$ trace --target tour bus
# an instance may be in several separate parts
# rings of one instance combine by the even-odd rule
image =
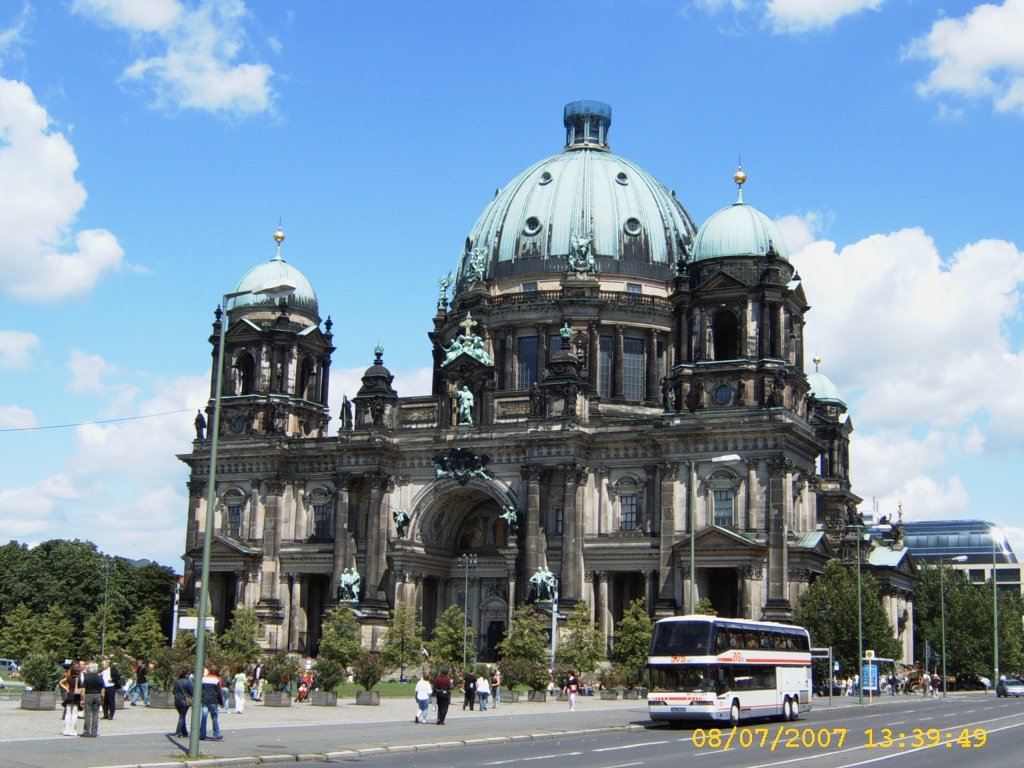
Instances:
[[[654,625],[647,670],[649,687],[648,702],[650,719],[662,721],[727,721],[734,725],[745,719],[779,717],[785,720],[796,720],[800,713],[811,709],[812,685],[810,643],[808,631],[799,626],[700,615],[663,618]]]

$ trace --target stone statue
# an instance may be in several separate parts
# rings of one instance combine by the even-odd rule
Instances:
[[[205,439],[205,431],[207,424],[206,420],[201,411],[197,410],[197,414],[194,421],[195,431],[196,429],[196,439],[201,441]]]
[[[394,522],[396,527],[396,531],[398,539],[406,539],[408,534],[408,528],[410,523],[411,517],[410,513],[406,510],[402,508],[395,508],[392,513]]]
[[[472,411],[474,403],[474,396],[467,386],[464,385],[456,391],[456,396],[458,404],[458,423],[461,425],[472,426],[473,422]]]
[[[342,423],[341,427],[342,431],[351,431],[353,426],[352,403],[344,394],[341,409],[341,417]]]
[[[474,248],[469,255],[469,262],[465,273],[466,281],[470,283],[481,281],[486,279],[487,275],[487,248]]]
[[[591,235],[580,236],[574,233],[571,237],[571,251],[568,255],[568,271],[575,273],[596,273],[596,263],[593,256],[591,246],[593,239]]]
[[[546,394],[535,381],[531,389],[530,400],[531,416],[540,418],[546,416]]]
[[[459,356],[464,353],[472,357],[484,365],[493,365],[493,360],[487,351],[482,337],[472,332],[472,328],[479,324],[471,318],[471,313],[467,312],[466,318],[459,324],[463,329],[463,333],[456,336],[446,345],[442,345],[445,357],[441,364],[442,367],[447,366]]]
[[[444,310],[447,306],[447,291],[453,282],[453,277],[451,271],[445,276],[438,281],[439,294],[438,299],[438,309]]]
[[[358,602],[361,582],[361,578],[355,568],[347,568],[340,573],[338,588],[338,598],[340,602]]]
[[[542,566],[530,577],[529,582],[535,588],[535,601],[554,601],[556,598],[556,580],[554,574],[546,567]]]
[[[502,507],[502,513],[499,517],[503,519],[507,522],[510,536],[514,539],[519,536],[519,529],[518,512],[515,506],[508,505]]]

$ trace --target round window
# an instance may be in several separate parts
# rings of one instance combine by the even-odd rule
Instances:
[[[726,384],[722,384],[715,388],[713,392],[713,398],[716,403],[723,405],[729,403],[732,398],[732,389]]]
[[[540,185],[545,185],[550,183],[553,179],[552,173],[545,171],[540,175],[539,182]]]
[[[541,229],[541,225],[540,220],[536,217],[532,216],[527,218],[524,227],[524,234],[531,236],[538,234]]]
[[[632,217],[627,219],[624,225],[624,231],[631,236],[638,236],[642,230],[641,222],[636,218]]]
[[[619,184],[624,186],[628,184],[629,180],[627,174],[621,171],[616,175],[616,180]]]

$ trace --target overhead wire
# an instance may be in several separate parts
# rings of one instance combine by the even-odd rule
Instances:
[[[92,424],[106,424],[138,420],[153,418],[190,412],[191,408],[134,416],[98,420],[94,420],[72,423],[40,426],[24,427],[0,428],[0,432],[12,432],[35,431],[76,427]]]

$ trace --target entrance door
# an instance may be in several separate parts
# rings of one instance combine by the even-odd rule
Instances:
[[[707,583],[707,595],[718,616],[734,618],[739,616],[739,602],[738,575],[735,568],[703,568]]]

